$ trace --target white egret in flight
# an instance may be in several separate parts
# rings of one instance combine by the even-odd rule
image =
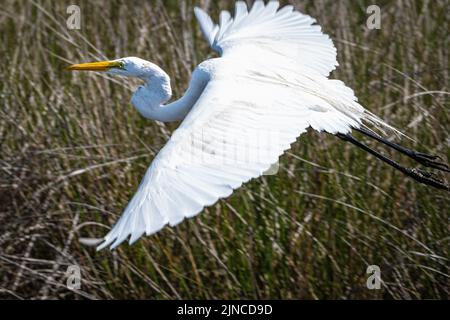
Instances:
[[[447,165],[435,161],[439,158],[412,151],[390,142],[367,129],[366,125],[393,129],[360,105],[352,90],[341,81],[327,79],[337,65],[336,50],[330,37],[322,33],[321,29],[310,16],[298,12],[290,5],[280,8],[279,1],[255,1],[251,9],[242,1],[237,1],[234,16],[226,11],[220,12],[220,24],[214,24],[211,18],[198,7],[195,11],[201,30],[212,49],[219,53],[221,57],[202,62],[193,72],[189,87],[181,100],[166,104],[172,97],[170,77],[157,65],[139,58],[131,57],[108,61],[71,65],[68,70],[82,70],[103,71],[113,75],[139,78],[145,83],[133,94],[131,102],[143,117],[164,122],[183,121],[153,161],[134,196],[118,222],[106,236],[98,250],[109,246],[113,249],[127,239],[132,244],[143,235],[152,235],[167,225],[175,226],[187,218],[194,217],[205,208],[230,195],[244,183],[260,176],[275,163],[297,138],[309,128],[333,134],[362,148],[420,182],[448,190],[446,184],[428,172],[403,167],[356,140],[351,134],[351,130],[357,130],[405,154],[426,166],[448,171]],[[239,156],[248,152],[259,156],[243,159]],[[258,139],[258,135],[268,139]]]

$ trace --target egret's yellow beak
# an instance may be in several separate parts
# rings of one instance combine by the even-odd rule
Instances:
[[[103,61],[101,62],[95,62],[79,64],[75,64],[68,67],[67,66],[67,70],[76,71],[107,71],[112,68],[119,68],[119,69],[123,68],[123,63],[118,61]]]

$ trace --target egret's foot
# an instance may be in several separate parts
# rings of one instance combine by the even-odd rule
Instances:
[[[388,158],[370,147],[354,138],[351,134],[337,134],[336,136],[345,141],[349,142],[373,155],[379,159],[420,183],[426,184],[442,190],[450,191],[450,186],[436,175],[426,171],[415,168],[411,168],[405,167],[393,160]],[[396,145],[394,148],[411,157],[416,157],[415,160],[424,165],[427,165],[448,172],[448,166],[436,161],[440,157],[433,156],[412,151]],[[384,143],[388,145],[388,142]],[[376,139],[379,140],[378,136]]]
[[[450,167],[446,164],[440,161],[444,161],[441,157],[424,153],[418,152],[407,148],[392,142],[388,140],[373,132],[363,128],[354,128],[354,130],[359,132],[384,144],[394,149],[416,161],[422,165],[428,167],[440,170],[446,172],[450,172]]]
[[[404,168],[404,173],[420,183],[426,184],[440,189],[450,191],[450,186],[436,175],[432,173],[416,168]]]
[[[450,167],[446,164],[442,162],[442,158],[438,156],[412,151],[410,155],[409,156],[419,163],[423,165],[424,166],[437,169],[442,171],[449,172],[450,172]]]

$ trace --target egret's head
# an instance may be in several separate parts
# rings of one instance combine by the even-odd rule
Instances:
[[[131,77],[142,78],[147,78],[162,70],[157,66],[147,61],[140,58],[134,57],[127,57],[109,61],[94,62],[71,65],[66,69],[76,71],[91,71],[106,72],[107,74]]]

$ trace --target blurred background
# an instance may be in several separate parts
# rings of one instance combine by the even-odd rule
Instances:
[[[220,9],[233,9],[234,1],[183,0],[47,1],[3,0],[0,10],[0,53],[3,61],[0,76],[0,296],[7,299],[194,299],[201,298],[268,299],[447,299],[449,295],[449,219],[450,205],[448,193],[418,184],[370,156],[330,135],[311,132],[302,136],[282,160],[279,174],[255,180],[195,218],[140,241],[132,247],[123,244],[117,251],[96,252],[94,248],[80,243],[80,239],[101,238],[119,217],[155,154],[165,143],[176,126],[145,120],[130,105],[129,100],[138,83],[94,73],[69,73],[63,69],[71,63],[138,56],[160,65],[172,77],[175,99],[183,94],[192,71],[199,62],[214,56],[201,35],[193,14],[194,4],[205,8],[217,19]],[[340,1],[326,0],[290,0],[299,10],[316,18],[338,47],[340,68],[332,74],[354,89],[362,104],[415,140],[392,138],[408,147],[439,155],[447,162],[450,156],[449,141],[450,73],[449,58],[450,2],[445,0]],[[366,8],[375,2],[381,9],[381,30],[368,30]],[[369,290],[366,285],[369,265],[380,266],[382,282],[380,290]],[[74,291],[68,289],[66,270],[73,265],[80,266],[81,288]],[[80,30],[69,30],[67,7],[73,4],[80,6]],[[387,149],[384,153],[408,166],[414,163]]]

